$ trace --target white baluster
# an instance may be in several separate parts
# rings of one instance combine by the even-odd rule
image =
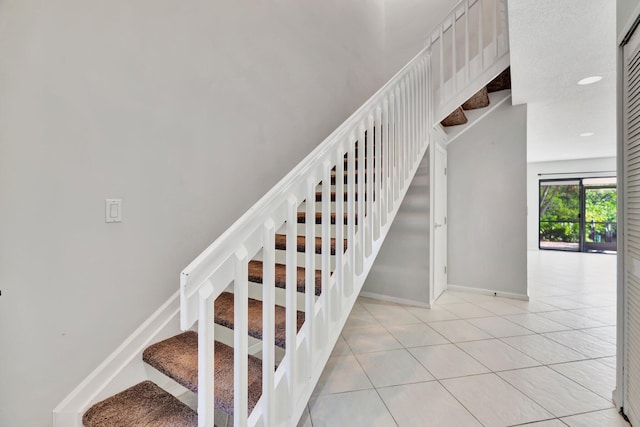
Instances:
[[[349,138],[348,147],[349,147],[348,156],[347,205],[348,220],[347,221],[348,259],[350,280],[345,282],[344,297],[350,297],[353,291],[353,277],[355,277],[356,265],[356,243],[355,232],[356,210],[356,200],[365,196],[363,194],[357,195],[356,176],[356,152],[355,145],[357,140],[356,136],[352,134]]]
[[[457,21],[456,17],[457,13],[454,11],[452,15],[452,25],[451,29],[452,33],[452,87],[451,96],[457,94],[458,90],[458,83],[457,60],[457,34],[456,25]]]
[[[478,3],[476,7],[478,7],[478,62],[479,60],[478,75],[484,71],[484,45],[483,41],[484,35],[483,11],[484,7],[484,0],[478,0]]]
[[[293,196],[289,196],[287,200],[286,246],[286,345],[286,366],[289,397],[289,401],[293,402],[297,397],[295,376],[297,372],[297,292],[297,214],[298,200]]]
[[[469,3],[467,0],[465,3],[464,15],[465,19],[465,79],[464,81],[466,86],[470,80],[470,39],[469,16]]]
[[[248,254],[246,248],[243,246],[235,252],[234,303],[234,427],[243,427],[247,426],[248,408],[248,297]]]
[[[308,178],[306,185],[305,206],[306,215],[305,228],[306,239],[305,256],[305,333],[308,359],[306,365],[310,370],[314,366],[315,360],[315,355],[313,350],[315,338],[314,333],[315,311],[315,291],[316,287],[315,278],[315,234],[316,222],[315,199],[315,191],[317,184],[316,178],[312,176]]]
[[[420,103],[420,144],[419,146],[421,150],[426,139],[427,125],[428,112],[427,107],[427,102],[426,93],[425,89],[427,84],[427,78],[426,74],[427,66],[427,61],[425,58],[420,65],[420,83],[419,87]]]
[[[276,364],[275,357],[275,237],[275,225],[273,219],[269,218],[265,222],[263,228],[263,285],[262,306],[263,310],[262,345],[262,381],[263,417],[265,426],[269,427],[274,425],[275,417],[274,410],[275,406],[274,397],[274,368]]]
[[[382,110],[380,104],[375,108],[374,125],[376,133],[374,144],[376,156],[374,160],[374,170],[375,174],[374,185],[374,192],[375,196],[373,208],[373,238],[377,241],[380,236],[382,197],[382,182],[384,179],[384,171],[382,167],[383,149],[383,136],[386,126],[383,126],[382,119]]]
[[[382,126],[383,130],[382,135],[382,169],[383,175],[381,196],[380,201],[381,225],[386,226],[388,218],[390,181],[391,179],[389,171],[390,139],[390,124],[391,122],[389,118],[389,98],[385,97],[383,101],[382,114]]]
[[[363,222],[363,228],[365,232],[365,247],[364,254],[365,258],[369,257],[372,252],[373,230],[373,198],[374,200],[373,184],[375,171],[374,170],[374,156],[379,154],[375,153],[375,136],[374,119],[371,113],[367,118],[367,148],[365,174],[366,174],[365,181],[366,192],[365,209],[366,215]]]
[[[392,167],[393,177],[392,189],[393,191],[393,196],[390,200],[391,210],[393,210],[397,201],[399,196],[400,160],[400,146],[402,134],[401,133],[402,129],[401,114],[401,105],[400,90],[397,84],[394,90],[393,103],[394,136],[392,145],[393,149],[393,153],[392,157],[393,163]]]
[[[335,231],[335,268],[334,275],[336,284],[332,293],[332,297],[336,302],[332,301],[333,313],[332,320],[338,321],[342,312],[342,295],[344,295],[344,230],[345,226],[344,221],[345,216],[344,207],[345,204],[344,197],[345,188],[344,183],[344,179],[336,180],[335,191],[336,220]],[[336,176],[345,177],[344,158],[344,149],[341,147],[337,152],[335,157],[336,165]]]
[[[417,122],[418,124],[417,115],[418,111],[417,104],[417,73],[415,68],[410,71],[410,87],[409,85],[410,93],[410,101],[411,105],[410,109],[411,131],[411,138],[409,148],[409,166],[412,167],[417,149],[416,145],[417,145],[418,134],[417,129]]]
[[[321,203],[322,209],[321,242],[321,257],[322,291],[321,297],[324,323],[322,330],[323,339],[326,339],[331,307],[331,293],[329,289],[329,282],[331,271],[331,254],[330,250],[331,236],[331,171],[332,167],[330,162],[327,159],[323,164],[322,199]],[[344,181],[344,174],[340,175],[336,167],[335,178],[336,184]],[[336,215],[335,226],[338,227],[345,221]]]
[[[401,118],[402,128],[399,149],[400,147],[400,163],[399,161],[400,168],[399,175],[400,179],[399,186],[400,184],[399,190],[404,187],[404,183],[408,175],[407,166],[407,142],[409,138],[408,125],[408,108],[406,75],[400,84],[401,92]]]
[[[198,354],[198,423],[199,427],[214,427],[214,387],[215,383],[214,366],[215,355],[214,350],[215,345],[214,326],[214,303],[213,286],[208,282],[199,289]]]
[[[493,38],[494,48],[493,50],[495,55],[493,59],[497,59],[499,57],[498,38],[498,4],[496,0],[492,0],[493,32]]]
[[[365,173],[366,165],[365,161],[367,155],[365,143],[365,125],[360,122],[359,129],[357,159],[357,210],[357,226],[356,265],[355,273],[360,276],[363,271],[363,261],[365,253],[365,201],[370,195],[366,194],[365,185]]]
[[[444,34],[442,26],[440,26],[439,38],[440,50],[439,48],[440,58],[440,88],[439,99],[437,103],[438,108],[441,108],[445,101],[445,90],[444,65],[445,61],[444,56]]]

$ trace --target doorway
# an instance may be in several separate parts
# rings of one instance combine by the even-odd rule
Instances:
[[[617,248],[617,190],[615,176],[604,178],[587,178],[539,181],[539,249],[581,252],[615,253]]]
[[[433,231],[434,238],[433,263],[433,300],[437,299],[447,288],[447,179],[447,153],[439,144],[434,144],[435,148],[433,151],[434,155],[434,188]]]

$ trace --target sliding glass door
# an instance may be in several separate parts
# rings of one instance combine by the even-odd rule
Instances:
[[[617,226],[616,219],[617,211],[615,178],[586,178],[584,179],[558,180],[541,180],[539,190],[539,248],[569,251],[604,252],[615,252],[617,244]]]
[[[571,251],[580,251],[580,201],[580,180],[561,180],[559,181],[540,181],[539,228],[539,249],[551,249]]]
[[[615,185],[611,186],[607,179],[585,179],[583,182],[585,220],[584,243],[584,251],[592,251],[605,252],[616,251],[617,247],[617,190]]]

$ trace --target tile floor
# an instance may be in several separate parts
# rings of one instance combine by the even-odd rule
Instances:
[[[615,384],[616,301],[615,286],[616,257],[611,255],[532,251],[529,255],[529,302],[468,293],[446,291],[431,310],[362,298],[357,302],[300,422],[298,427],[415,426],[511,426],[522,425],[542,427],[578,426],[619,427],[629,426],[614,410],[611,397]]]

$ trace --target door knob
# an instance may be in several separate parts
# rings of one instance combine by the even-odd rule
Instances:
[[[436,228],[442,227],[442,224],[440,224],[436,222],[434,225],[435,229]]]

